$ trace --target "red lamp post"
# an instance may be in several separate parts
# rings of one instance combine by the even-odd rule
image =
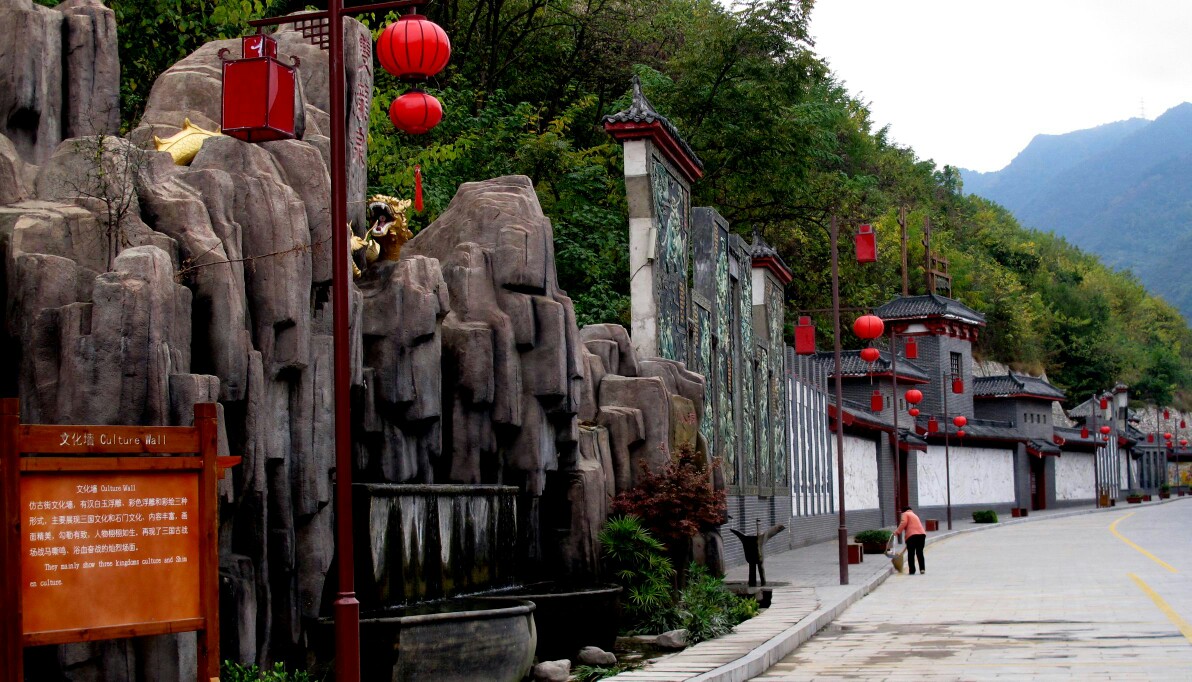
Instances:
[[[339,237],[332,239],[332,261],[334,428],[336,473],[335,494],[337,592],[333,607],[335,626],[335,678],[340,682],[360,682],[359,605],[354,589],[354,558],[351,487],[353,460],[351,446],[350,401],[349,277],[348,266],[349,256],[348,233],[336,231]],[[331,225],[347,225],[347,161],[345,76],[343,62],[343,18],[348,15],[417,7],[426,4],[427,0],[393,0],[344,9],[343,0],[328,0],[326,10],[250,21],[248,25],[260,28],[287,23],[326,22],[327,28],[330,146]],[[430,66],[443,67],[451,54],[445,34],[425,39],[427,22],[416,14],[397,22],[405,29],[409,59],[403,63],[395,54],[399,31],[394,31],[386,45],[388,54],[382,59],[409,70],[401,75],[410,79],[426,78]],[[285,111],[280,90],[272,101],[279,114]],[[275,48],[262,41],[262,56],[268,59]],[[431,46],[447,47],[446,53],[424,54]],[[427,113],[422,121],[429,131],[433,116]],[[422,26],[416,39],[414,26]],[[293,106],[292,91],[287,100]],[[281,84],[283,76],[275,70]]]

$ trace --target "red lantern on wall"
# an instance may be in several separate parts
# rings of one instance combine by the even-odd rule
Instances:
[[[377,56],[383,68],[396,77],[408,80],[424,80],[438,74],[447,64],[451,55],[450,39],[442,28],[422,15],[408,14],[386,27],[377,41]]]
[[[439,101],[434,97],[422,91],[413,91],[402,95],[395,100],[391,106],[389,113],[391,121],[400,130],[409,134],[418,135],[426,133],[441,122],[443,115],[443,110]]]
[[[872,363],[878,360],[880,356],[880,351],[876,348],[868,347],[860,350],[860,358],[866,362]]]
[[[860,339],[869,340],[875,339],[882,335],[884,330],[884,324],[880,317],[871,314],[867,314],[857,318],[853,325],[853,331]]]
[[[859,263],[872,263],[877,261],[876,246],[876,235],[871,225],[867,224],[863,224],[859,228],[855,237],[856,251],[856,258]]]
[[[1168,409],[1166,407],[1163,412],[1163,417],[1164,419],[1168,419],[1170,418],[1170,414]]]
[[[906,402],[915,405],[919,404],[923,398],[923,393],[917,389],[911,389],[905,392],[905,398]]]
[[[815,340],[815,328],[811,321],[810,317],[804,316],[799,318],[795,330],[795,345],[796,353],[800,355],[813,355],[816,353]]]
[[[221,133],[249,142],[259,142],[295,138],[295,66],[285,65],[277,60],[277,43],[272,37],[262,34],[255,34],[242,38],[242,59],[230,60],[226,58],[227,48],[221,49],[219,55],[223,63],[223,77]]]
[[[914,360],[918,358],[918,345],[914,338],[908,338],[905,344],[904,351],[905,349],[905,358]]]
[[[1081,438],[1084,439],[1088,439],[1090,434],[1089,430],[1087,426],[1083,426],[1081,430]]]
[[[952,419],[954,424],[957,428],[962,428],[967,425],[967,418],[963,415],[958,415]]]
[[[1100,409],[1104,410],[1108,409],[1108,399],[1103,397],[1100,400]]]
[[[935,417],[931,417],[928,421],[928,433],[937,433],[939,429],[939,425],[938,421]]]
[[[912,417],[918,417],[920,414],[920,410],[917,408],[912,408],[908,410],[908,414]]]
[[[1108,435],[1111,431],[1111,427],[1107,425],[1104,425],[1099,428],[1100,432],[1104,435]]]
[[[1153,443],[1155,439],[1155,435],[1153,434],[1148,434],[1147,437],[1148,442]]]
[[[1180,422],[1179,426],[1181,429],[1186,428],[1186,423],[1184,419],[1181,419]]]
[[[874,390],[872,394],[870,406],[872,412],[881,412],[884,408],[883,396],[879,390]]]
[[[952,386],[952,392],[958,394],[964,393],[964,383],[962,377],[954,377],[951,382]]]

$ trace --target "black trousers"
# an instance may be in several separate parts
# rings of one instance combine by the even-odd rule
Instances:
[[[916,574],[916,556],[917,556],[920,569],[925,570],[924,545],[925,547],[926,534],[920,534],[907,537],[906,542],[907,552],[909,563],[909,574]]]

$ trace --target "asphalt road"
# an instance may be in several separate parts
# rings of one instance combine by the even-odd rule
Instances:
[[[1118,511],[1018,524],[952,537],[928,546],[926,575],[897,574],[757,680],[986,680],[991,679],[1192,680],[1192,498],[1161,505],[1131,505]]]

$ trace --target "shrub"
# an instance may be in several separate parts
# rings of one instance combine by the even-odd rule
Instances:
[[[708,469],[690,448],[682,448],[676,459],[655,471],[646,470],[643,462],[643,472],[638,485],[619,494],[614,500],[611,508],[614,513],[637,516],[655,536],[673,548],[700,532],[715,529],[726,521],[727,513],[726,491],[713,489]],[[718,466],[717,460],[713,460],[712,466]]]
[[[854,537],[855,542],[860,543],[873,543],[884,544],[888,543],[893,534],[890,530],[877,529],[875,530],[867,530],[856,533]]]
[[[609,519],[598,537],[604,549],[606,564],[616,582],[624,588],[624,612],[629,622],[622,628],[629,634],[653,631],[667,631],[673,609],[674,598],[672,581],[676,572],[669,559],[663,554],[665,547],[644,528],[636,516],[626,515]]]
[[[993,510],[985,510],[983,511],[973,511],[973,519],[975,523],[998,523],[997,513]]]
[[[1132,490],[1127,493],[1127,498],[1141,498],[1144,496],[1144,492],[1140,490]]]
[[[688,641],[692,644],[715,638],[728,633],[738,624],[757,614],[757,601],[751,597],[738,597],[726,588],[722,579],[710,574],[705,567],[692,563],[688,570],[688,584],[681,592],[677,608],[679,619],[678,626],[688,630]]]
[[[275,663],[272,669],[261,670],[256,664],[246,667],[231,661],[224,661],[221,673],[221,682],[315,682],[315,678],[305,671],[286,672],[283,663]]]
[[[1164,493],[1169,493],[1171,489],[1171,485],[1164,483],[1159,486],[1159,492]]]
[[[600,666],[578,665],[571,670],[572,677],[580,682],[593,682],[639,668],[644,664],[636,663],[618,663],[612,666]]]

